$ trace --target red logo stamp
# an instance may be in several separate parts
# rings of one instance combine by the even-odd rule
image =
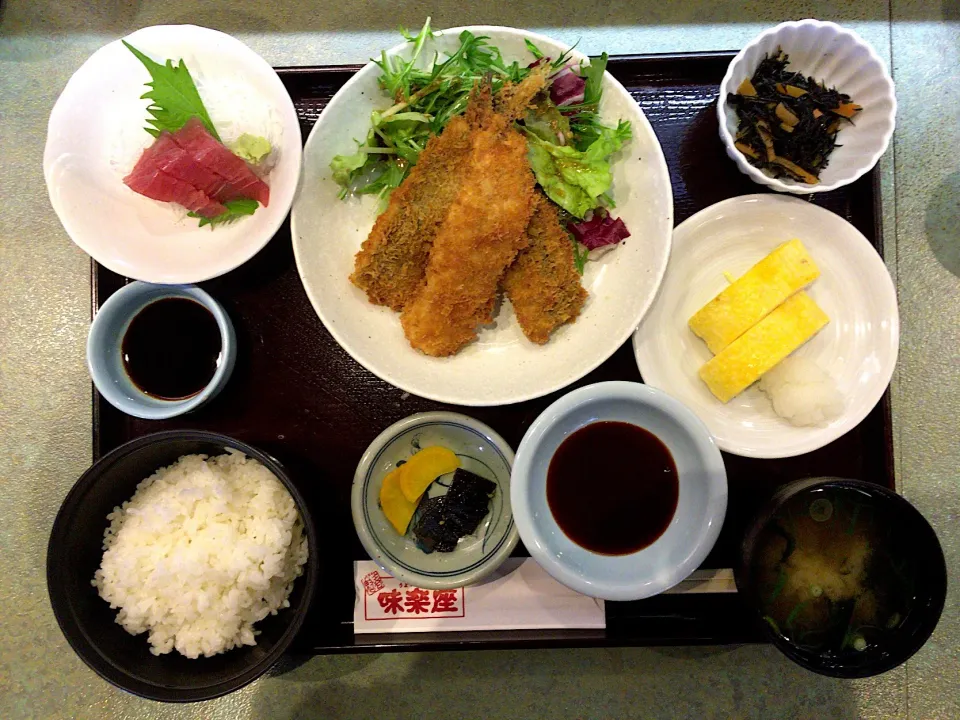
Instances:
[[[445,617],[461,618],[465,617],[465,597],[463,588],[431,591],[415,587],[374,571],[362,577],[364,614],[365,620],[399,620],[421,618]]]
[[[384,585],[383,580],[377,570],[369,573],[362,578],[362,582],[366,595],[372,595],[384,589]]]

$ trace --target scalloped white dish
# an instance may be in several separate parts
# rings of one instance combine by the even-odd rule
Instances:
[[[879,402],[892,377],[898,353],[899,319],[895,287],[882,259],[867,239],[846,220],[827,210],[795,197],[764,194],[736,197],[710,206],[683,222],[674,232],[674,251],[658,299],[633,337],[635,356],[645,383],[666,391],[692,409],[708,427],[721,449],[738,455],[763,458],[791,457],[818,449],[856,427]],[[827,326],[795,353],[814,361],[834,378],[845,403],[842,415],[824,426],[797,427],[776,415],[767,397],[754,385],[724,405],[711,394],[697,372],[712,356],[705,343],[688,328],[688,319],[727,285],[724,273],[739,276],[784,241],[799,237],[822,272],[806,291],[831,319]]]
[[[665,160],[656,136],[635,99],[607,72],[604,77],[600,116],[610,124],[621,118],[632,122],[633,136],[613,165],[616,214],[625,221],[632,237],[597,261],[589,262],[582,283],[590,294],[577,321],[558,330],[546,345],[535,345],[524,337],[508,301],[503,302],[494,325],[483,329],[477,339],[450,358],[431,358],[413,349],[405,337],[396,312],[369,303],[364,293],[349,281],[355,255],[376,219],[377,198],[340,200],[329,166],[334,155],[355,152],[357,139],[366,135],[372,110],[388,108],[391,102],[378,87],[379,68],[371,62],[361,70],[330,100],[304,146],[304,179],[292,210],[291,225],[297,266],[308,297],[327,330],[354,359],[383,380],[416,395],[457,405],[484,406],[514,403],[545,395],[572,383],[605,361],[628,339],[654,299],[667,264],[673,220],[672,191]],[[422,56],[452,51],[459,46],[458,35],[463,30],[486,36],[500,49],[506,61],[532,62],[534,58],[523,42],[534,41],[546,54],[557,58],[568,46],[546,37],[518,29],[482,26],[442,30],[429,42]],[[409,42],[388,50],[388,55],[410,53]],[[586,59],[574,51],[573,59]]]
[[[226,142],[245,132],[268,137],[274,146],[275,163],[265,179],[270,188],[270,205],[227,226],[201,228],[181,207],[140,196],[122,182],[153,138],[144,130],[149,102],[141,98],[151,77],[138,59],[117,40],[97,50],[71,78],[51,111],[43,167],[51,203],[70,238],[102,265],[121,275],[152,283],[189,284],[216,277],[246,262],[271,240],[288,213],[299,180],[302,150],[299,123],[290,97],[273,68],[242,42],[219,31],[188,25],[147,27],[123,38],[156,61],[184,59],[216,127]]]
[[[829,191],[851,183],[872,169],[886,150],[894,131],[897,106],[893,81],[883,61],[873,48],[858,34],[831,22],[807,19],[783,23],[762,33],[742,49],[730,64],[721,84],[718,105],[719,131],[727,153],[741,171],[756,182],[782,192],[805,194]],[[765,55],[774,55],[779,47],[790,56],[788,70],[802,73],[850,95],[852,101],[862,106],[853,123],[842,128],[837,138],[838,145],[830,155],[827,167],[820,173],[820,184],[811,185],[787,178],[777,179],[750,164],[742,153],[733,146],[738,124],[736,112],[726,100],[728,93],[735,93],[742,80],[751,76]]]

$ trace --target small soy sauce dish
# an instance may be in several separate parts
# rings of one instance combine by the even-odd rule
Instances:
[[[98,311],[91,326],[87,343],[87,363],[95,386],[109,403],[126,414],[145,419],[157,420],[170,418],[196,410],[216,396],[228,381],[236,360],[236,337],[231,321],[222,307],[206,291],[194,286],[159,285],[136,281],[125,286],[110,296]]]
[[[640,600],[666,591],[690,575],[706,558],[719,535],[727,507],[727,477],[721,453],[708,429],[691,410],[664,392],[642,384],[617,381],[584,386],[561,397],[541,413],[526,432],[517,451],[510,481],[512,511],[521,539],[531,556],[555,579],[580,593],[607,600],[624,601]]]

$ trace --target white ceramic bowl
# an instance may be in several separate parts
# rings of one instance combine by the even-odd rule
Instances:
[[[653,307],[634,335],[634,351],[644,382],[668,392],[693,410],[706,424],[721,449],[743,456],[765,458],[789,457],[817,450],[857,426],[881,399],[891,379],[898,353],[899,319],[895,287],[880,255],[863,235],[841,216],[800,198],[768,193],[730,198],[710,206],[680,224],[674,231],[674,249],[666,277]],[[802,240],[822,273],[806,291],[830,317],[828,325],[795,353],[816,363],[833,377],[844,400],[843,414],[823,426],[797,427],[776,415],[768,398],[754,385],[724,405],[713,396],[698,375],[700,367],[712,357],[707,345],[688,328],[688,318],[727,286],[724,272],[739,276],[783,242],[793,238]]]
[[[762,33],[739,52],[729,66],[721,84],[718,103],[719,131],[727,153],[741,171],[755,181],[781,192],[804,194],[829,191],[851,183],[872,169],[886,150],[894,131],[897,106],[893,81],[883,61],[871,46],[856,33],[831,22],[808,19],[783,23]],[[812,186],[792,179],[778,179],[753,166],[733,144],[738,125],[736,113],[726,100],[728,94],[735,93],[741,82],[752,75],[765,55],[774,55],[779,47],[789,55],[789,69],[811,76],[848,95],[863,108],[853,122],[842,128],[838,136],[838,146],[830,156],[828,166],[820,173],[820,183]]]
[[[612,167],[616,213],[626,223],[632,237],[597,261],[588,263],[582,281],[589,294],[578,320],[557,330],[546,345],[535,345],[523,335],[509,301],[504,300],[493,325],[483,328],[477,339],[450,358],[431,358],[410,347],[395,311],[369,303],[364,293],[349,281],[356,254],[377,217],[378,199],[370,195],[339,200],[340,187],[334,182],[329,165],[335,154],[353,153],[370,126],[370,111],[387,109],[392,102],[377,85],[380,69],[371,62],[353,76],[335,95],[320,116],[305,144],[303,181],[290,214],[294,253],[303,285],[313,307],[331,335],[355,360],[380,378],[408,392],[445,403],[474,406],[504,405],[538,397],[565,387],[601,364],[625,342],[654,300],[669,256],[673,217],[672,191],[666,163],[656,136],[636,101],[609,72],[604,75],[600,115],[608,124],[624,118],[632,123],[633,136]],[[452,52],[459,47],[458,35],[464,30],[488,37],[508,62],[530,63],[534,58],[524,43],[530,41],[554,58],[569,49],[564,43],[520,29],[488,26],[472,26],[441,31],[427,42],[422,57]],[[409,56],[411,43],[404,43],[387,51],[388,56]],[[586,57],[574,50],[570,56],[579,61]]]
[[[688,408],[665,393],[642,384],[618,381],[594,384],[572,391],[548,407],[535,421],[525,435],[518,449],[511,481],[511,493],[515,519],[521,538],[533,558],[560,582],[581,593],[609,600],[635,600],[658,594],[682,581],[704,561],[719,535],[727,504],[727,480],[722,457],[707,428]],[[650,546],[629,555],[613,556],[596,554],[574,543],[557,524],[547,503],[546,480],[550,461],[561,442],[578,429],[598,421],[622,421],[642,427],[657,436],[669,448],[677,467],[680,488],[677,509],[666,531]],[[603,478],[592,478],[599,492],[603,492]]]
[[[289,211],[299,178],[302,153],[299,122],[289,94],[271,66],[241,41],[215,30],[188,25],[147,27],[123,38],[157,61],[183,59],[220,134],[226,142],[245,132],[271,135],[277,162],[265,178],[270,188],[270,204],[249,217],[216,229],[202,228],[177,205],[154,201],[135,193],[121,182],[153,139],[144,131],[149,101],[141,99],[150,77],[141,62],[117,40],[97,50],[70,79],[51,112],[42,167],[51,203],[70,239],[102,265],[124,276],[152,283],[183,284],[199,282],[226,273],[250,259],[273,237]]]
[[[511,509],[510,474],[515,454],[505,440],[490,427],[467,416],[449,412],[426,412],[410,416],[387,428],[370,444],[357,467],[352,488],[351,506],[355,527],[362,544],[372,559],[392,576],[421,588],[438,589],[459,587],[476,582],[495,570],[510,554],[519,540]],[[463,468],[497,483],[498,489],[491,501],[490,511],[474,534],[462,538],[454,551],[426,553],[419,549],[410,531],[401,537],[387,519],[379,505],[380,486],[385,475],[420,449],[434,445],[446,446],[458,455]],[[447,492],[442,485],[450,478],[442,475],[426,492],[431,497]]]

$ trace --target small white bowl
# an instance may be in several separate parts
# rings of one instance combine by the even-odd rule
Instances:
[[[394,577],[421,588],[442,589],[459,587],[476,582],[495,570],[512,552],[519,539],[511,508],[510,476],[514,453],[505,440],[490,427],[470,417],[450,412],[426,412],[410,416],[388,427],[370,444],[357,467],[352,488],[351,502],[354,524],[361,542],[373,561]],[[385,475],[420,449],[433,445],[444,446],[456,453],[463,468],[495,482],[499,486],[491,501],[489,513],[474,534],[462,538],[454,551],[426,553],[419,549],[410,531],[401,537],[387,519],[379,505],[380,488]],[[445,475],[426,491],[430,497],[446,493],[442,486]]]
[[[580,593],[608,600],[634,600],[656,595],[681,582],[705,560],[720,533],[727,504],[727,480],[722,457],[706,426],[685,406],[662,391],[638,383],[606,382],[580,388],[560,398],[541,414],[526,433],[518,449],[511,480],[511,493],[514,517],[522,539],[531,556],[557,580]],[[599,421],[622,421],[641,427],[656,435],[668,448],[676,464],[679,478],[678,507],[666,531],[652,544],[635,553],[620,556],[600,555],[584,548],[569,539],[554,519],[546,497],[546,478],[551,459],[561,443],[580,428]],[[584,478],[597,486],[597,492],[604,492],[604,478]]]
[[[739,52],[729,66],[721,84],[718,103],[719,131],[727,153],[741,171],[756,182],[782,192],[805,194],[830,191],[853,182],[872,169],[886,150],[894,131],[897,106],[893,81],[883,61],[870,45],[856,33],[831,22],[807,19],[783,23],[762,33]],[[846,125],[838,134],[838,145],[829,158],[829,163],[820,175],[820,184],[811,185],[790,179],[778,179],[753,166],[734,145],[738,124],[736,112],[727,101],[728,94],[735,93],[741,82],[752,75],[765,55],[775,55],[778,47],[789,55],[788,69],[814,78],[849,95],[854,102],[862,106],[852,125]]]

